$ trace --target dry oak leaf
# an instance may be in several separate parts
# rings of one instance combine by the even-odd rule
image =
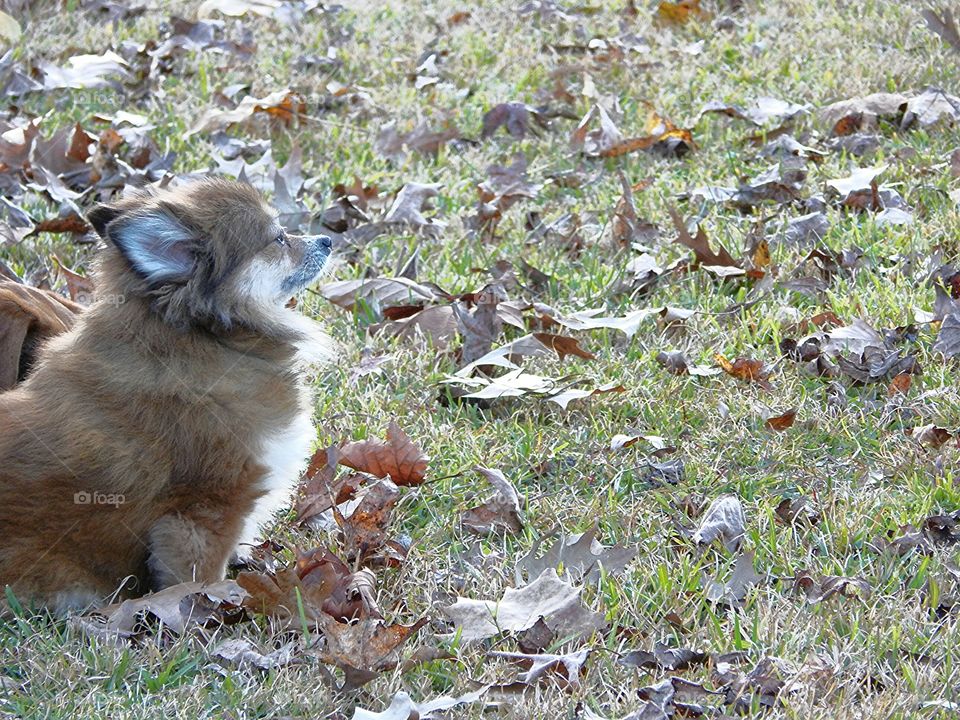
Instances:
[[[754,553],[751,551],[739,556],[734,565],[733,571],[729,580],[724,582],[705,576],[702,579],[707,599],[713,602],[735,606],[745,597],[750,587],[764,580],[765,576],[756,573],[753,566],[754,562]]]
[[[441,296],[431,288],[402,277],[384,278],[362,278],[353,280],[337,281],[326,284],[319,288],[319,293],[333,304],[351,311],[358,302],[362,301],[371,306],[382,309],[398,306],[410,306],[415,307],[438,300]]]
[[[429,459],[422,451],[399,427],[395,422],[391,421],[387,431],[387,441],[370,439],[348,443],[341,448],[339,460],[340,464],[382,478],[390,477],[397,486],[415,486],[423,483]]]
[[[647,135],[624,139],[598,152],[599,157],[606,158],[618,157],[635,151],[652,149],[663,150],[665,154],[680,156],[696,146],[690,130],[679,128],[670,121],[662,117],[654,111],[650,111],[646,126]]]
[[[543,556],[537,557],[543,542],[555,536],[554,532],[549,533],[537,540],[532,548],[518,563],[518,568],[524,570],[528,577],[539,577],[544,570],[561,568],[572,582],[595,582],[601,578],[601,569],[610,576],[622,573],[638,552],[638,546],[605,546],[596,539],[598,529],[595,524],[591,529],[583,533],[560,537]]]
[[[692,536],[693,542],[699,544],[710,543],[719,538],[729,552],[734,552],[738,550],[742,542],[745,532],[745,514],[741,501],[735,495],[722,495],[713,501],[705,513],[698,528]]]
[[[19,282],[0,276],[0,391],[12,388],[23,378],[34,362],[37,348],[46,339],[64,332],[72,326],[78,313],[82,310],[81,306],[53,292],[27,286]]]
[[[731,363],[727,358],[720,354],[716,354],[715,359],[718,365],[728,374],[738,379],[756,383],[767,390],[772,390],[772,386],[768,381],[770,370],[763,361],[740,357]]]
[[[301,603],[307,619],[314,620],[324,614],[344,621],[361,617],[381,617],[375,602],[373,589],[375,580],[370,570],[364,569],[355,573],[333,553],[323,547],[304,553],[298,553],[296,563],[272,573],[242,572],[237,576],[237,583],[247,594],[242,606],[253,612],[296,621]]]
[[[780,432],[784,431],[793,426],[796,418],[797,410],[795,407],[777,416],[770,417],[766,419],[765,424],[768,429]]]
[[[590,631],[602,623],[602,619],[582,606],[579,599],[582,588],[576,587],[560,579],[553,568],[544,571],[536,580],[521,588],[507,588],[500,600],[476,600],[461,597],[452,605],[441,608],[441,612],[455,625],[456,632],[446,637],[458,636],[464,642],[471,642],[495,636],[503,632],[520,632],[533,626],[542,618],[551,630],[562,636],[576,632]]]
[[[225,580],[207,585],[196,582],[181,583],[142,597],[95,609],[88,615],[74,619],[84,632],[105,639],[136,636],[146,629],[144,618],[153,617],[174,633],[181,634],[193,627],[202,626],[209,622],[222,622],[226,617],[243,612],[239,609],[247,594],[240,584],[231,580]]]
[[[700,0],[679,0],[675,2],[664,0],[658,3],[656,14],[657,19],[666,22],[676,24],[684,24],[692,18],[701,18],[706,17],[706,12],[701,8]]]
[[[341,690],[354,689],[376,678],[380,673],[394,669],[400,663],[400,647],[427,622],[428,618],[422,618],[410,626],[398,624],[388,625],[381,620],[370,619],[351,624],[341,623],[326,615],[319,618],[320,628],[326,640],[326,644],[320,654],[321,661],[339,666],[345,672],[345,683]]]
[[[389,562],[402,559],[406,552],[395,544],[388,547],[388,529],[394,507],[400,498],[400,490],[389,478],[384,478],[364,490],[358,502],[349,516],[344,516],[339,507],[333,506],[332,511],[336,522],[343,534],[343,544],[346,550],[346,556],[349,560],[370,561],[382,550],[386,550],[386,555],[378,558]],[[401,555],[398,559],[392,551],[400,550]]]
[[[441,696],[429,701],[418,703],[413,701],[406,692],[398,692],[393,698],[388,708],[382,712],[376,713],[359,707],[355,709],[352,720],[430,720],[441,716],[437,714],[457,706],[476,702],[487,692],[490,686],[484,686],[474,691],[457,697]]]
[[[507,685],[504,689],[512,689],[518,686],[529,685],[549,677],[555,677],[563,688],[576,688],[580,686],[580,678],[585,672],[585,665],[590,653],[589,647],[564,655],[546,654],[532,654],[513,652],[494,651],[487,653],[487,657],[506,660],[519,665],[526,670],[516,681]]]
[[[463,512],[460,519],[461,525],[479,535],[485,535],[501,530],[513,533],[519,532],[523,526],[519,495],[513,486],[499,470],[487,468],[478,465],[473,468],[485,477],[495,490],[494,496],[483,504]]]
[[[709,241],[703,228],[698,226],[696,237],[691,236],[680,214],[673,207],[668,207],[668,211],[678,233],[677,242],[693,250],[697,265],[713,267],[726,267],[739,268],[740,266],[722,245],[716,253],[711,249]]]
[[[295,118],[304,115],[306,111],[306,102],[302,95],[289,89],[282,89],[259,99],[249,95],[245,96],[235,109],[229,110],[214,108],[208,109],[188,132],[187,137],[195,134],[223,130],[234,124],[245,122],[261,114],[288,124]]]
[[[948,315],[943,319],[933,350],[942,353],[947,358],[954,358],[960,356],[960,314],[953,313]]]

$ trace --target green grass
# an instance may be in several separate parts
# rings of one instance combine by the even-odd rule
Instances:
[[[214,53],[188,54],[162,82],[164,94],[134,105],[111,91],[65,91],[26,98],[22,112],[46,117],[44,132],[120,108],[149,116],[158,145],[178,152],[178,173],[209,167],[211,147],[203,136],[182,137],[221,86],[246,81],[258,97],[287,85],[307,95],[315,120],[270,134],[278,164],[299,144],[319,193],[356,177],[391,194],[410,181],[443,183],[436,212],[449,225],[437,240],[384,234],[337,270],[337,279],[392,273],[399,259],[420,248],[419,278],[458,293],[481,288],[497,259],[525,260],[558,280],[541,300],[564,311],[604,306],[617,315],[635,307],[668,305],[699,310],[679,335],[660,330],[652,319],[629,341],[613,330],[576,334],[598,360],[526,360],[526,370],[555,377],[575,373],[598,383],[620,381],[628,391],[575,402],[567,412],[537,400],[504,401],[487,410],[438,403],[439,381],[457,368],[452,354],[367,334],[365,321],[309,295],[305,305],[341,344],[342,358],[316,376],[318,444],[379,435],[393,419],[431,455],[430,482],[396,511],[396,532],[410,534],[414,546],[404,567],[378,572],[380,604],[394,620],[434,617],[451,592],[492,599],[513,583],[513,564],[554,524],[576,533],[598,522],[604,542],[637,543],[641,551],[627,573],[586,589],[584,599],[607,616],[617,631],[596,639],[581,690],[565,693],[544,685],[510,701],[505,717],[571,717],[578,700],[605,717],[621,717],[636,707],[636,690],[668,675],[619,667],[616,653],[662,641],[713,653],[745,650],[753,661],[773,655],[807,684],[778,708],[750,715],[791,718],[936,718],[918,702],[957,698],[957,581],[947,565],[956,552],[891,557],[871,551],[869,543],[931,514],[960,509],[956,446],[921,450],[902,433],[915,425],[960,426],[956,369],[931,352],[934,333],[922,328],[915,349],[924,370],[898,408],[887,401],[885,384],[846,388],[848,407],[829,415],[824,381],[801,374],[791,361],[777,363],[771,393],[725,376],[699,378],[670,376],[654,360],[658,350],[683,349],[693,361],[712,365],[714,353],[776,361],[795,307],[803,317],[830,310],[847,322],[862,316],[878,327],[904,326],[935,297],[920,272],[898,273],[893,255],[959,254],[960,215],[945,193],[957,185],[943,164],[959,138],[949,127],[903,133],[884,125],[880,149],[867,161],[834,153],[809,168],[804,197],[857,166],[890,164],[881,182],[896,186],[916,211],[916,223],[904,228],[877,227],[871,217],[830,210],[829,249],[861,248],[863,269],[835,277],[822,301],[778,288],[738,315],[716,314],[748,296],[748,281],[718,282],[702,271],[673,275],[639,301],[607,290],[623,275],[630,254],[610,247],[608,223],[620,195],[618,168],[634,183],[651,175],[653,185],[636,195],[637,211],[664,231],[656,255],[662,266],[689,253],[674,243],[667,205],[700,217],[712,241],[739,257],[756,218],[722,207],[694,207],[675,196],[703,185],[735,185],[769,166],[744,139],[754,131],[743,122],[708,114],[693,127],[699,149],[680,161],[640,153],[605,161],[584,160],[567,145],[575,123],[560,118],[542,137],[515,141],[503,133],[473,147],[443,149],[435,160],[412,153],[394,167],[372,149],[380,126],[393,119],[403,131],[423,120],[438,128],[447,117],[468,137],[479,137],[482,114],[495,103],[516,99],[538,105],[556,70],[585,115],[591,100],[580,95],[588,74],[601,97],[620,100],[624,135],[642,134],[649,104],[683,127],[712,99],[744,104],[764,94],[817,107],[869,92],[958,86],[957,56],[924,29],[915,7],[898,2],[816,3],[746,1],[733,30],[716,30],[710,19],[678,28],[652,25],[650,2],[628,26],[652,47],[619,63],[594,62],[586,55],[555,55],[547,48],[617,35],[622,3],[595,2],[571,24],[516,14],[517,2],[472,3],[469,21],[446,30],[445,19],[466,6],[418,1],[353,4],[329,21],[317,15],[297,31],[265,19],[244,20],[255,32],[260,49],[248,65]],[[313,647],[301,649],[302,663],[265,672],[220,668],[209,652],[218,639],[245,636],[265,651],[291,638],[258,621],[182,638],[155,637],[116,646],[91,640],[71,625],[25,616],[0,624],[0,713],[30,718],[319,717],[354,704],[381,710],[400,688],[420,700],[514,677],[509,667],[485,660],[483,645],[456,645],[457,658],[385,674],[352,697],[334,697],[324,685]],[[700,576],[725,577],[734,560],[722,552],[699,555],[670,543],[682,497],[711,499],[727,491],[743,499],[757,570],[786,580],[801,571],[865,577],[874,589],[865,600],[837,598],[809,606],[787,580],[756,587],[735,611],[705,601]],[[474,540],[458,529],[457,516],[477,499],[476,463],[501,469],[522,494],[528,527],[518,536],[482,540],[489,561],[457,588],[453,580]],[[169,12],[151,12],[106,33],[87,15],[39,16],[26,26],[17,57],[61,60],[66,46],[101,53],[109,43],[153,38]],[[464,228],[489,165],[508,161],[522,151],[541,194],[507,211],[494,243],[482,244]],[[316,106],[331,76],[293,69],[300,53],[326,54],[332,27],[353,29],[336,53],[343,65],[332,78],[366,95],[363,107],[322,112]],[[676,445],[687,472],[681,485],[650,489],[641,479],[651,447],[643,441],[617,454],[609,450],[610,437],[629,428]],[[50,269],[52,253],[83,269],[93,250],[47,234],[0,250],[0,257],[22,273]],[[526,244],[525,213],[534,209],[549,223],[569,212],[579,218],[586,248],[574,258],[557,239]],[[772,514],[782,497],[814,497],[824,517],[816,527],[783,527]],[[416,91],[408,78],[423,50],[436,36],[444,83],[433,91]],[[284,518],[274,535],[295,546],[336,545],[334,534],[296,529]],[[392,357],[382,372],[347,382],[364,346]],[[795,427],[774,435],[763,427],[763,408],[799,408]],[[787,273],[807,251],[775,244],[772,261]],[[589,180],[576,189],[549,182],[551,174],[577,169]],[[823,132],[814,113],[800,120],[794,134]],[[765,208],[773,226],[805,211]],[[179,3],[164,9],[190,17],[195,5]],[[27,208],[45,216],[53,210],[38,199]],[[710,684],[709,669],[682,674]],[[454,711],[452,717],[481,717],[475,707]],[[431,643],[429,625],[409,647]],[[664,620],[668,612],[680,615],[682,630]],[[700,55],[682,51],[701,40]]]

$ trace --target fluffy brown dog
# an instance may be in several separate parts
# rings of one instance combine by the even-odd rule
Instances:
[[[329,238],[285,235],[275,216],[251,186],[220,180],[206,180],[156,194],[143,194],[92,210],[89,220],[106,242],[95,273],[97,298],[73,329],[46,344],[34,371],[20,387],[0,395],[0,586],[8,585],[19,598],[42,603],[57,611],[82,607],[116,594],[133,595],[188,580],[213,581],[223,578],[227,560],[241,541],[253,539],[258,524],[287,500],[315,438],[307,389],[302,376],[304,354],[324,355],[330,346],[315,324],[284,305],[289,298],[312,282],[329,259]]]

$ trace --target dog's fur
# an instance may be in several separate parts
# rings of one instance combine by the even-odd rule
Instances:
[[[302,377],[304,351],[323,355],[329,346],[315,324],[284,304],[314,279],[329,258],[330,242],[326,237],[287,237],[257,192],[249,185],[221,180],[205,180],[155,194],[142,193],[90,212],[90,222],[105,241],[94,273],[98,296],[73,329],[44,346],[37,366],[21,386],[0,395],[0,586],[9,585],[18,598],[42,603],[57,611],[85,606],[113,595],[129,596],[188,580],[215,581],[223,577],[230,553],[256,533],[257,523],[287,499],[314,441],[308,392]]]

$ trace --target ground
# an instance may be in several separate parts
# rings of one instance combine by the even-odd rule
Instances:
[[[622,191],[618,170],[632,183],[651,182],[634,193],[637,214],[662,230],[655,255],[662,266],[687,257],[666,208],[699,218],[710,239],[739,258],[760,215],[772,229],[805,212],[797,203],[744,213],[680,197],[703,185],[735,186],[770,166],[745,139],[756,130],[742,120],[698,112],[713,99],[743,105],[764,95],[812,106],[791,131],[818,143],[818,110],[833,102],[876,92],[919,92],[929,85],[956,88],[958,55],[926,29],[914,4],[866,0],[858,3],[704,2],[711,14],[679,25],[655,22],[655,3],[637,2],[635,15],[606,0],[568,7],[569,22],[551,16],[550,3],[461,3],[413,1],[346,4],[339,14],[313,13],[295,27],[267,18],[244,18],[260,47],[248,62],[229,61],[215,52],[189,53],[156,93],[135,102],[109,89],[28,95],[22,109],[55,128],[121,109],[148,115],[158,145],[177,151],[176,173],[209,168],[212,149],[205,134],[186,134],[221,87],[246,82],[256,98],[287,86],[304,93],[313,119],[272,129],[273,153],[282,162],[296,143],[303,150],[305,175],[317,179],[311,209],[321,209],[333,185],[360,179],[389,195],[409,182],[440,183],[434,213],[448,225],[437,236],[390,232],[373,239],[333,271],[338,280],[393,272],[418,248],[417,278],[458,294],[482,288],[497,260],[525,261],[555,278],[538,300],[566,313],[601,306],[611,315],[665,305],[699,311],[680,332],[649,319],[630,339],[613,329],[575,333],[596,360],[525,358],[525,370],[552,377],[571,375],[626,388],[559,407],[535,398],[497,401],[492,407],[438,402],[442,380],[459,367],[453,353],[369,332],[366,314],[346,311],[311,293],[301,304],[338,342],[338,361],[315,372],[317,445],[381,435],[392,419],[431,457],[427,483],[405,497],[395,515],[395,530],[413,542],[401,567],[377,572],[379,604],[391,621],[432,620],[406,648],[430,645],[443,626],[437,607],[456,597],[496,598],[516,583],[514,563],[556,525],[569,534],[598,526],[604,544],[639,544],[639,553],[626,572],[588,584],[582,598],[616,628],[587,642],[591,655],[579,687],[565,691],[546,681],[508,700],[503,717],[578,717],[584,706],[603,717],[622,717],[637,708],[637,690],[676,673],[618,665],[618,654],[661,642],[717,655],[742,650],[753,663],[774,656],[806,683],[767,709],[757,701],[745,711],[750,717],[847,718],[937,717],[930,701],[958,702],[955,552],[948,546],[902,554],[877,552],[878,539],[900,536],[902,526],[959,509],[956,438],[933,450],[908,437],[911,428],[932,423],[953,432],[960,424],[956,366],[931,350],[937,329],[920,323],[914,351],[922,368],[905,394],[888,398],[889,382],[859,385],[841,377],[846,406],[834,411],[828,401],[828,384],[781,356],[780,340],[798,336],[785,309],[797,308],[801,318],[832,311],[845,325],[860,317],[878,328],[903,327],[934,306],[934,287],[900,265],[904,256],[957,258],[960,223],[946,161],[959,140],[949,126],[905,132],[882,124],[880,146],[867,161],[837,151],[808,167],[804,198],[857,167],[887,165],[882,184],[895,187],[914,210],[913,224],[893,227],[831,205],[823,247],[864,251],[860,269],[836,275],[825,292],[813,298],[779,287],[735,312],[722,312],[750,298],[751,280],[722,281],[702,270],[672,274],[646,294],[612,293],[634,251],[611,242],[610,224]],[[385,673],[353,694],[333,696],[315,656],[267,671],[225,667],[209,654],[219,639],[242,636],[265,651],[285,641],[308,646],[315,637],[276,632],[265,618],[198,634],[111,643],[92,639],[71,624],[26,616],[0,624],[0,712],[15,717],[147,718],[152,717],[242,718],[351,716],[354,704],[381,711],[399,689],[423,700],[513,678],[511,667],[485,657],[490,644],[446,643],[456,657]],[[558,118],[544,132],[517,140],[502,131],[482,142],[446,144],[435,157],[413,152],[391,162],[373,148],[382,125],[454,124],[465,138],[479,139],[483,114],[499,102],[539,103],[558,78],[575,96],[569,112],[582,118],[596,98],[619,101],[623,134],[642,136],[649,108],[693,132],[696,149],[680,159],[641,152],[590,160],[567,142],[578,121]],[[195,4],[171,4],[105,27],[87,12],[34,9],[15,54],[51,60],[156,37],[169,14],[195,17]],[[697,525],[681,507],[725,494],[741,498],[755,571],[765,576],[739,603],[717,605],[706,598],[701,577],[728,576],[736,555],[718,548],[702,552],[677,539],[676,522]],[[464,569],[477,541],[457,520],[485,491],[474,465],[501,469],[522,495],[524,530],[481,539],[484,563]],[[540,193],[506,211],[493,239],[485,241],[465,227],[490,164],[507,164],[520,152]],[[655,359],[663,350],[683,350],[694,362],[715,367],[714,354],[762,360],[772,365],[770,389],[725,375],[671,376]],[[64,235],[44,234],[0,250],[0,257],[22,274],[48,265],[54,252],[82,272],[93,250]],[[617,434],[660,436],[686,468],[679,485],[645,480],[655,446],[645,439],[616,452],[610,444]],[[866,579],[871,591],[809,603],[792,579],[803,572]],[[528,210],[551,222],[568,212],[581,218],[582,252],[554,238],[529,241]],[[291,515],[278,519],[271,535],[291,547],[337,546],[336,533],[297,528]],[[650,49],[605,63],[582,46],[627,32],[643,37]],[[815,525],[780,523],[773,512],[784,498],[811,498],[823,518]],[[411,78],[430,43],[441,55],[439,86],[417,90]],[[318,107],[332,80],[365,95],[365,109]],[[811,249],[774,241],[771,260],[787,274]],[[338,69],[297,69],[301,54],[325,55],[336,38]],[[365,350],[389,358],[377,373],[351,378]],[[772,433],[763,418],[797,407],[795,425]],[[587,177],[577,188],[549,180],[567,169]],[[711,686],[711,668],[704,664],[681,674]],[[453,711],[453,717],[482,717],[476,703]]]

